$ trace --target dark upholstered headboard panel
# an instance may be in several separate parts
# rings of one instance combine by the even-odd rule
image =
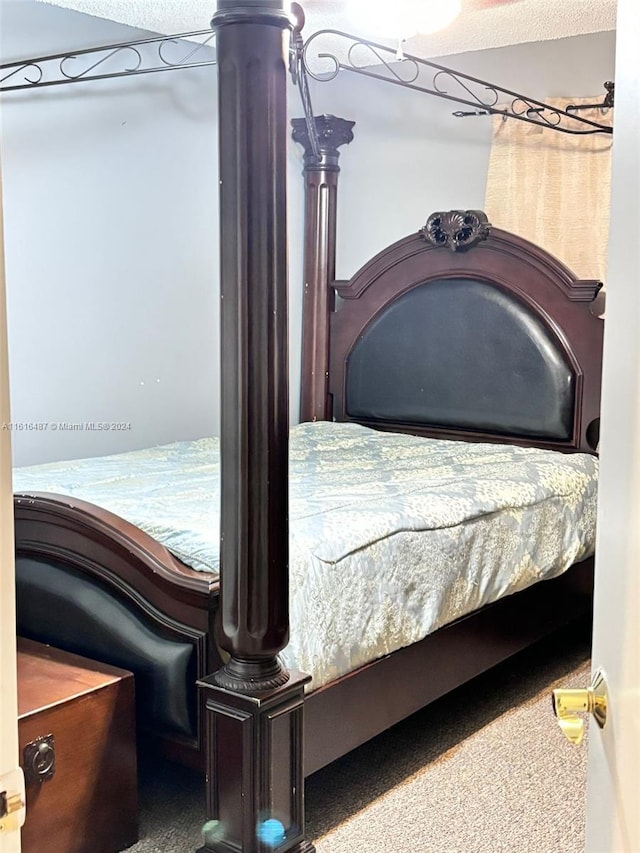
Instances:
[[[466,247],[426,239],[422,232],[397,242],[373,259],[348,282],[335,282],[343,303],[332,316],[329,389],[335,418],[427,435],[513,442],[566,449],[594,450],[597,439],[603,323],[592,309],[601,283],[578,280],[567,268],[540,248],[510,233],[494,229]]]
[[[575,388],[574,371],[548,328],[520,300],[482,281],[459,279],[438,279],[417,286],[393,301],[371,322],[350,353],[347,367],[345,413],[348,418],[426,424],[569,441],[572,435]]]

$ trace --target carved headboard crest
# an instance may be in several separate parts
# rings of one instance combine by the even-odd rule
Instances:
[[[435,246],[446,246],[455,251],[467,249],[489,236],[491,226],[485,213],[479,210],[470,210],[464,211],[454,210],[446,212],[436,212],[430,215],[420,232],[424,238]]]

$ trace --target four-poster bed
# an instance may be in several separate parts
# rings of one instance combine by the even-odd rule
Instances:
[[[567,269],[534,245],[495,228],[475,245],[457,251],[430,241],[419,231],[379,254],[348,282],[334,283],[345,304],[335,313],[323,276],[333,276],[337,142],[349,137],[352,125],[329,116],[318,119],[324,160],[307,171],[307,276],[304,407],[307,420],[335,418],[410,433],[541,446],[558,450],[594,450],[597,432],[602,323],[591,311],[599,284],[576,281]],[[192,570],[139,528],[81,499],[32,494],[15,497],[20,632],[129,667],[137,674],[140,726],[154,734],[169,755],[197,763],[204,753],[206,716],[204,692],[198,700],[194,683],[222,664],[210,623],[218,605],[218,577]],[[588,558],[566,573],[501,600],[309,693],[305,702],[305,772],[313,772],[444,693],[567,622],[589,612],[592,563]],[[399,403],[389,395],[377,398],[384,368],[399,369],[409,377],[409,396],[399,404],[413,407],[411,371],[420,384],[437,374],[445,386],[462,383],[458,390],[468,402],[473,386],[489,375],[493,389],[505,383],[503,404],[519,393],[519,413],[531,402],[528,418],[546,406],[539,425],[511,436],[503,424],[433,425],[426,412],[376,416],[365,407]],[[528,351],[529,377],[522,377],[513,359],[532,337],[539,336],[538,353],[546,365],[538,391],[529,384],[540,374]],[[515,322],[495,362],[473,360],[488,335],[495,344],[497,330],[516,310]],[[399,307],[405,333],[402,349],[396,337],[370,318],[392,317]],[[430,357],[424,339],[442,333],[448,350]],[[448,314],[455,321],[467,318],[463,336],[440,326]],[[467,360],[470,385],[457,372],[460,358]],[[490,407],[494,422],[501,419],[494,398]],[[558,426],[559,434],[543,436],[550,423]],[[435,309],[435,326],[426,327]],[[561,387],[569,389],[563,405]],[[332,246],[329,257],[320,247]],[[356,379],[349,379],[350,362]]]
[[[312,850],[304,838],[302,774],[313,772],[439,696],[575,618],[590,612],[592,560],[585,545],[571,569],[457,618],[418,641],[379,656],[308,693],[302,713],[306,676],[285,670],[278,656],[289,640],[287,431],[285,136],[286,31],[289,23],[281,2],[260,3],[220,0],[217,14],[220,117],[222,292],[221,575],[195,571],[136,525],[82,499],[28,491],[15,500],[19,623],[21,633],[131,669],[136,675],[140,724],[174,757],[208,764],[208,808],[221,833],[205,840],[206,850]],[[598,431],[602,325],[593,308],[600,283],[579,280],[544,250],[491,226],[475,211],[434,213],[421,230],[380,252],[348,282],[334,282],[338,148],[351,140],[352,123],[329,116],[316,118],[317,140],[310,139],[308,121],[294,122],[294,138],[305,146],[305,284],[302,419],[359,424],[386,432],[555,451],[571,459],[572,452],[595,453]],[[271,846],[255,834],[257,825],[274,815],[283,825],[283,837]]]

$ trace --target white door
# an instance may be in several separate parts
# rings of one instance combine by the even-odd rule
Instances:
[[[604,669],[609,690],[608,719],[603,731],[590,720],[587,819],[587,852],[592,853],[640,853],[640,82],[638,58],[638,21],[637,0],[618,0],[612,181],[612,195],[605,331],[598,528],[593,655],[593,667]]]
[[[24,803],[24,784],[18,766],[17,698],[16,679],[16,635],[15,612],[13,507],[11,480],[11,456],[10,431],[5,426],[10,423],[8,377],[6,319],[6,305],[4,279],[3,233],[0,180],[0,793],[10,800],[12,809],[15,801],[12,797],[21,796]],[[0,812],[0,853],[20,853],[20,836],[19,825],[24,815],[24,810],[3,816],[4,807]]]

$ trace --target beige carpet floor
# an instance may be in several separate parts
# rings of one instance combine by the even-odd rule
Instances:
[[[586,784],[586,742],[577,748],[564,740],[551,710],[550,691],[557,686],[587,686],[589,679],[589,643],[585,630],[564,633],[522,654],[430,706],[307,780],[307,837],[315,843],[317,853],[581,853],[584,848],[584,815]],[[202,785],[198,776],[171,765],[145,762],[141,768],[141,841],[129,849],[134,853],[186,853],[197,848],[204,819]]]

